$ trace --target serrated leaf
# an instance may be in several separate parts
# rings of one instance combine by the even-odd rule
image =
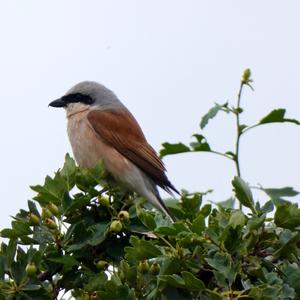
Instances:
[[[53,179],[49,176],[46,177],[43,187],[42,185],[31,186],[31,189],[38,193],[39,194],[33,198],[40,203],[43,206],[47,205],[50,201],[57,205],[60,205],[63,200],[65,193],[68,192],[68,187],[65,180],[63,179],[59,173],[56,173],[56,174]]]
[[[227,108],[228,104],[227,101],[225,104],[221,105],[217,103],[216,102],[215,106],[210,109],[202,118],[200,124],[200,128],[202,129],[208,124],[209,120],[214,118],[217,114],[220,111],[225,108]]]
[[[162,235],[175,236],[179,233],[178,232],[173,226],[162,226],[160,227],[159,227],[155,229],[155,233]]]
[[[68,190],[72,189],[75,184],[75,177],[77,168],[75,162],[73,158],[72,159],[68,153],[65,156],[65,160],[63,168],[60,171],[61,176],[65,179],[68,185]]]
[[[256,211],[254,207],[254,203],[252,193],[250,189],[248,184],[241,178],[237,176],[235,176],[232,182],[233,188],[234,186],[234,191],[238,200],[242,203],[241,204],[251,209],[253,213],[256,213]]]
[[[167,155],[170,155],[182,153],[189,152],[191,151],[190,148],[182,143],[170,144],[172,143],[162,143],[163,149],[160,150],[160,156],[161,158]]]
[[[197,233],[199,235],[202,233],[205,228],[205,217],[201,214],[199,214],[193,221],[191,226],[191,230],[195,233]]]
[[[147,241],[142,239],[140,240],[136,237],[131,235],[130,239],[130,243],[132,244],[132,247],[125,247],[125,256],[128,261],[137,261],[151,258],[159,256],[163,253],[155,246],[154,241]]]
[[[279,205],[276,210],[275,214],[274,219],[275,224],[280,227],[290,229],[292,230],[299,226],[300,226],[300,209],[298,208],[296,204],[286,204],[282,205]]]
[[[260,211],[264,213],[272,212],[274,208],[273,202],[270,200],[268,201],[261,207]]]
[[[145,209],[141,208],[137,205],[136,208],[137,215],[140,220],[148,229],[153,230],[156,228],[156,223],[154,219],[154,218],[151,213],[147,212]]]
[[[65,256],[53,258],[49,258],[50,261],[57,263],[62,264],[65,272],[69,272],[73,267],[78,265],[79,263],[73,256],[67,255],[63,255]]]
[[[266,216],[267,215],[263,214],[262,215],[258,217],[259,216],[254,216],[250,219],[249,220],[247,224],[247,228],[248,227],[250,231],[259,229],[264,223],[266,218]]]
[[[271,199],[271,200],[275,206],[276,206],[289,203],[290,202],[286,200],[282,197],[293,197],[299,194],[299,192],[295,190],[291,187],[284,187],[282,188],[261,188],[261,190],[265,192]]]
[[[258,124],[262,124],[278,122],[288,122],[300,125],[300,123],[298,120],[294,119],[292,119],[284,118],[286,110],[281,108],[280,109],[276,109],[272,111],[267,115],[260,120]]]
[[[263,188],[262,190],[266,192],[270,197],[278,197],[276,198],[285,197],[291,197],[296,196],[300,193],[297,191],[293,189],[295,188],[289,187],[284,187],[282,188]]]
[[[159,278],[159,286],[161,286],[161,283],[164,283],[169,285],[172,286],[179,288],[185,288],[185,283],[184,281],[179,275],[175,274],[173,275],[160,275]]]
[[[203,135],[199,134],[195,134],[192,136],[196,138],[196,142],[194,142],[190,143],[190,145],[193,150],[194,151],[198,152],[199,151],[204,151],[208,152],[211,151],[210,147],[206,140],[206,139]]]
[[[228,199],[220,202],[214,203],[218,206],[226,209],[228,208],[232,208],[230,209],[234,208],[235,200],[235,198],[231,197]]]
[[[205,259],[210,266],[217,270],[219,274],[223,275],[228,281],[230,286],[234,281],[237,274],[237,272],[233,266],[231,258],[229,254],[225,253],[220,253],[216,252],[213,258],[205,258]]]
[[[185,282],[186,288],[190,290],[200,291],[206,288],[203,282],[199,279],[195,277],[192,273],[186,271],[182,271],[184,272],[181,272],[182,277]]]
[[[230,217],[229,222],[228,224],[234,229],[238,226],[242,226],[241,227],[245,225],[246,219],[246,218],[242,211],[238,210],[237,210],[233,212],[232,213]]]

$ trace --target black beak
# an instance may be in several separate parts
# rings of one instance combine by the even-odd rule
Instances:
[[[50,105],[47,106],[56,107],[54,108],[64,107],[66,106],[66,102],[64,102],[61,98],[56,100],[55,100],[48,104]]]

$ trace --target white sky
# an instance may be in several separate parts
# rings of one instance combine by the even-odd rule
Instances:
[[[62,165],[65,153],[71,150],[67,138],[64,111],[47,108],[48,103],[60,96],[74,84],[83,80],[99,81],[114,91],[138,119],[150,143],[159,151],[161,142],[190,142],[190,136],[197,131],[200,118],[215,102],[235,101],[240,78],[243,70],[249,66],[253,72],[255,93],[248,91],[244,94],[243,105],[246,111],[242,122],[249,124],[255,122],[275,108],[282,107],[287,108],[287,116],[300,119],[299,97],[300,65],[299,17],[300,7],[299,1],[196,1],[157,0],[145,1],[137,0],[77,1],[73,0],[57,1],[28,1],[2,0],[0,4],[0,28],[1,136],[1,171],[0,175],[1,197],[0,228],[10,225],[10,217],[21,208],[27,207],[27,200],[34,195],[28,186],[44,182],[45,174],[51,174]],[[272,125],[251,131],[242,141],[241,156],[243,178],[253,184],[259,183],[267,187],[280,187],[288,185],[300,190],[299,162],[300,144],[300,127],[293,125]],[[232,190],[230,182],[234,174],[234,167],[230,162],[210,154],[196,153],[167,157],[165,161],[170,179],[176,187],[202,191],[212,188],[216,191],[209,198],[216,201],[228,198]],[[218,150],[231,150],[233,145],[234,120],[224,115],[212,121],[204,133],[211,145]]]

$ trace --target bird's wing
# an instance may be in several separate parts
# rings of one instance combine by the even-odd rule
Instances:
[[[165,168],[163,163],[157,155],[155,151],[148,143],[140,127],[135,119],[129,111],[111,109],[109,110],[93,110],[88,113],[87,118],[94,130],[101,139],[116,149],[129,160],[137,166],[153,180],[153,182],[169,192],[171,189],[178,193],[178,192],[168,179],[165,173]]]

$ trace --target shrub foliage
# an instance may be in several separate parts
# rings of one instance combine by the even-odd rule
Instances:
[[[300,209],[288,199],[297,195],[297,191],[290,187],[276,188],[252,187],[242,178],[239,159],[239,143],[245,133],[252,129],[266,124],[287,122],[299,125],[298,120],[286,118],[284,109],[275,109],[255,124],[248,126],[240,123],[242,90],[251,84],[251,73],[247,68],[242,77],[236,107],[228,103],[215,105],[202,119],[200,125],[201,130],[219,113],[225,112],[237,120],[236,149],[224,153],[213,150],[202,133],[195,133],[191,145],[164,143],[161,156],[194,151],[211,152],[230,160],[235,164],[237,173],[232,182],[234,194],[231,199],[213,204],[203,200],[207,193],[182,191],[181,200],[167,199],[167,205],[178,221],[174,223],[157,211],[145,208],[144,200],[119,188],[106,173],[100,164],[89,170],[77,167],[70,156],[66,155],[64,166],[51,177],[47,175],[44,184],[30,187],[37,193],[33,200],[28,201],[28,209],[23,209],[14,217],[10,228],[2,229],[1,235],[4,240],[1,245],[0,260],[0,299],[55,299],[72,297],[76,299],[129,299],[204,299],[300,299]],[[266,194],[269,200],[262,205],[254,200],[252,189],[259,189]],[[236,202],[241,205],[236,209]]]

